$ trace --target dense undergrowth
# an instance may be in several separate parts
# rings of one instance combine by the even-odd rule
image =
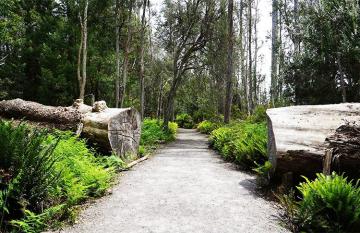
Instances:
[[[235,121],[230,124],[226,125],[220,121],[206,120],[200,123],[197,128],[202,133],[210,134],[210,144],[215,149],[227,160],[232,161],[240,165],[246,169],[250,169],[257,168],[264,165],[267,160],[267,129],[265,121],[266,117],[264,107],[260,106],[255,110],[254,114],[243,120]]]
[[[223,124],[219,122],[215,122],[207,120],[200,122],[197,127],[197,128],[200,132],[205,134],[209,134],[216,129],[220,128]]]
[[[175,122],[177,123],[180,128],[192,129],[195,125],[194,121],[191,115],[190,115],[186,113],[183,113],[178,115],[177,114]]]
[[[233,161],[241,165],[245,168],[253,168],[257,166],[257,164],[264,164],[267,159],[267,146],[267,129],[265,123],[253,123],[245,121],[246,122],[233,123],[229,125],[223,126],[211,132],[210,142],[213,147],[220,152],[223,157],[228,160]]]
[[[305,178],[305,182],[301,183],[297,188],[300,194],[300,197],[295,197],[294,192],[288,195],[280,196],[280,200],[285,209],[284,222],[289,225],[293,232],[327,232],[331,233],[346,232],[358,232],[360,228],[360,191],[359,182],[348,181],[344,176],[333,173],[332,175],[326,176],[319,173],[314,181]]]
[[[88,147],[85,140],[79,138],[68,132],[49,132],[45,130],[33,129],[22,123],[16,125],[12,122],[0,121],[0,232],[40,232],[49,226],[57,227],[65,221],[71,222],[75,220],[78,208],[77,206],[90,198],[102,196],[110,186],[117,171],[125,167],[125,163],[115,156],[100,156],[93,150]],[[159,121],[146,119],[143,125],[139,153],[145,153],[160,143],[173,140],[178,126],[174,123],[169,123],[169,131],[164,131]]]
[[[122,166],[121,160],[114,157],[98,158],[92,150],[87,147],[85,141],[69,133],[59,132],[49,133],[45,130],[32,129],[22,123],[14,127],[11,122],[0,121],[0,196],[1,230],[15,232],[39,232],[49,224],[56,224],[58,220],[68,219],[73,220],[76,210],[75,206],[90,198],[102,195],[110,185],[117,166]],[[109,166],[109,160],[118,162]]]
[[[171,122],[169,122],[168,126],[168,130],[163,129],[163,123],[161,120],[151,119],[144,119],[142,126],[142,130],[140,144],[139,153],[141,156],[152,151],[152,150],[156,149],[159,144],[172,141],[175,140],[175,137],[178,126],[177,123]]]

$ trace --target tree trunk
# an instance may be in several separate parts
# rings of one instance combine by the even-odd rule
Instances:
[[[143,0],[143,9],[141,23],[141,33],[140,38],[141,36],[140,43],[140,70],[139,74],[140,80],[140,111],[141,119],[145,118],[144,117],[145,100],[144,81],[144,60],[145,40],[145,31],[146,25],[145,18],[146,10],[147,0]]]
[[[158,97],[157,114],[157,118],[160,119],[161,117],[163,97],[163,79],[161,74],[160,72],[159,79],[160,79],[159,82],[159,93]]]
[[[80,43],[78,52],[77,63],[77,74],[78,82],[79,92],[79,96],[82,100],[84,97],[85,96],[81,96],[82,79],[81,72],[81,62],[83,47],[83,42],[84,38],[83,33],[83,25],[81,13],[79,11],[80,29]]]
[[[245,63],[246,60],[245,55],[245,46],[243,43],[244,34],[243,21],[243,10],[244,12],[243,0],[240,0],[239,15],[239,22],[240,26],[239,33],[240,54],[241,70],[242,82],[244,93],[244,100],[246,108],[246,112],[250,111],[249,110],[248,103],[248,97],[247,99],[248,93],[247,76],[246,72]]]
[[[360,110],[360,104],[338,104],[336,105],[297,106],[273,109],[267,110],[268,122],[268,150],[269,158],[273,166],[274,176],[278,177],[288,172],[292,172],[297,175],[303,175],[313,177],[315,173],[323,171],[323,163],[326,152],[330,149],[334,151],[333,155],[342,155],[341,159],[348,161],[354,161],[353,156],[358,158],[356,164],[360,165],[360,157],[355,150],[359,150],[358,143],[360,140],[358,136],[341,136],[338,131],[348,126],[348,122],[359,122],[360,118],[359,114]],[[353,133],[348,134],[349,130],[345,130],[346,135],[356,135]],[[346,170],[345,163],[339,163]],[[359,132],[357,129],[351,132]]]
[[[127,80],[129,61],[129,53],[130,45],[132,34],[132,23],[131,25],[132,15],[133,1],[130,1],[129,15],[128,19],[127,38],[125,44],[124,58],[123,65],[123,69],[122,82],[120,90],[120,94],[121,93],[118,101],[118,105],[121,107],[119,108],[123,107],[125,97]]]
[[[82,48],[82,52],[79,51],[78,58],[80,58],[82,54],[82,62],[81,66],[82,75],[80,79],[79,86],[79,99],[84,99],[85,93],[86,84],[87,76],[86,70],[87,68],[87,25],[88,18],[87,20],[88,8],[88,0],[86,0],[83,13],[83,17],[80,16],[81,31],[81,37],[80,48],[78,49]],[[79,77],[79,65],[78,63],[78,79]]]
[[[228,3],[228,44],[227,63],[226,84],[226,98],[225,105],[224,120],[225,124],[230,122],[231,111],[232,97],[233,67],[233,33],[234,35],[233,28],[233,0],[229,0]]]
[[[340,77],[340,82],[341,92],[342,102],[345,103],[347,102],[346,87],[345,79],[341,63],[340,56],[339,54],[337,60],[338,66],[338,70]]]
[[[78,52],[77,67],[77,74],[79,89],[79,95],[81,99],[81,88],[82,84],[81,69],[81,56],[83,48],[83,42],[84,38],[83,33],[83,27],[81,22],[81,28],[80,43]],[[83,96],[82,98],[84,98]],[[81,18],[80,19],[81,21]]]
[[[253,111],[254,106],[253,99],[253,91],[254,93],[253,86],[253,77],[252,73],[253,69],[252,62],[252,0],[249,0],[248,3],[248,67],[249,95],[249,101],[250,113],[254,112]]]
[[[300,51],[300,38],[299,17],[299,0],[294,0],[294,12],[295,30],[295,35],[293,35],[294,39],[294,54],[296,58]]]
[[[140,138],[141,124],[140,115],[135,109],[129,108],[123,109],[111,108],[107,108],[104,101],[95,102],[93,107],[89,106],[83,104],[82,100],[78,100],[70,107],[58,107],[46,106],[38,103],[16,99],[15,100],[3,101],[0,102],[0,116],[9,119],[13,118],[17,119],[26,120],[30,123],[40,127],[54,128],[64,130],[70,130],[78,133],[87,138],[92,142],[96,143],[99,147],[107,152],[113,152],[125,159],[128,154],[136,154],[138,149]]]
[[[271,101],[273,105],[274,105],[277,100],[277,78],[278,68],[277,70],[278,64],[278,1],[276,0],[272,0],[272,49],[271,70],[271,91],[270,89]]]
[[[178,86],[179,83],[182,77],[178,76],[179,71],[175,71],[174,74],[174,79],[168,95],[167,98],[166,106],[164,114],[164,123],[163,127],[166,129],[168,128],[168,124],[173,116],[175,100],[176,93]]]
[[[253,102],[253,106],[254,110],[256,106],[258,103],[258,84],[257,71],[258,53],[259,48],[258,47],[258,34],[257,30],[258,18],[258,0],[256,0],[255,8],[254,33],[254,56],[254,60],[253,79],[253,99],[252,104]]]
[[[116,39],[116,72],[115,91],[115,105],[117,109],[119,107],[120,91],[120,24],[119,20],[120,14],[119,16],[120,12],[119,0],[116,0],[115,16],[116,18],[116,27],[115,31]]]
[[[278,101],[282,101],[283,93],[283,86],[284,78],[283,71],[285,64],[285,41],[283,44],[283,21],[281,17],[279,17],[279,27],[278,25],[279,30],[278,35],[279,33],[278,40],[278,57],[277,76],[277,89],[276,94],[277,92],[277,97],[276,97]],[[287,5],[286,7],[287,2],[285,0],[284,5],[284,9],[287,9]]]

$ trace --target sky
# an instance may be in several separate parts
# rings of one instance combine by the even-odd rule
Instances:
[[[263,57],[263,59],[259,64],[258,62],[259,73],[266,76],[266,86],[268,86],[270,82],[271,64],[271,42],[270,35],[272,23],[271,20],[271,14],[272,4],[271,0],[259,0],[259,18],[260,20],[258,26],[258,45],[262,45],[259,51],[259,56]],[[151,0],[152,8],[158,12],[159,12],[162,6],[163,0]]]

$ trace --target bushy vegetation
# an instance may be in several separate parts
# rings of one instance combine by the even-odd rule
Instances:
[[[190,114],[185,113],[181,113],[183,114],[180,114],[176,116],[176,120],[175,120],[179,127],[182,128],[190,129],[194,127],[194,123],[193,119]]]
[[[211,133],[210,142],[213,147],[220,152],[220,153],[224,158],[235,162],[242,165],[246,168],[253,168],[257,166],[256,164],[264,164],[267,159],[267,128],[265,123],[253,123],[246,121],[238,123],[233,123],[216,129]]]
[[[171,122],[169,122],[168,126],[168,130],[163,129],[163,122],[159,120],[153,119],[144,119],[142,126],[141,140],[140,143],[139,154],[142,155],[146,154],[149,150],[152,150],[156,148],[158,144],[166,142],[173,141],[175,138],[176,132],[178,127],[177,123]]]
[[[14,122],[0,121],[0,231],[31,232],[39,232],[49,225],[59,224],[59,220],[74,220],[76,210],[75,206],[90,198],[103,195],[110,185],[116,171],[123,168],[127,165],[116,156],[96,156],[96,152],[87,147],[86,141],[75,136],[71,133],[58,131],[50,133],[45,130],[33,129],[22,123],[16,125]],[[160,143],[174,140],[177,128],[177,123],[169,123],[168,130],[164,130],[161,121],[146,119],[143,124],[141,139],[140,155],[144,155],[150,148],[154,148]]]
[[[246,120],[253,123],[259,123],[264,122],[268,119],[267,118],[266,114],[267,106],[262,105],[258,105],[254,110],[253,114],[249,115]]]
[[[50,134],[44,130],[32,129],[21,123],[14,127],[12,122],[0,121],[0,214],[1,220],[0,225],[1,231],[7,231],[14,230],[18,232],[40,232],[53,219],[63,219],[73,216],[72,206],[79,204],[87,198],[102,195],[111,183],[116,167],[121,165],[117,158],[109,157],[107,159],[95,157],[95,153],[87,147],[84,141],[69,133],[58,132]],[[115,159],[118,163],[114,163]]]
[[[296,201],[293,194],[284,196],[279,199],[286,208],[286,220],[289,221],[294,231],[309,232],[357,232],[360,228],[360,188],[358,182],[349,181],[344,176],[333,173],[332,175],[326,176],[322,174],[318,174],[316,179],[313,182],[305,178],[305,182],[301,183],[297,188],[301,195],[300,200]]]
[[[197,128],[200,132],[205,134],[209,134],[214,130],[222,126],[223,125],[222,123],[214,122],[207,120],[200,122],[197,127]]]

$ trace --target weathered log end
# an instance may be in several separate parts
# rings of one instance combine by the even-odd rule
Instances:
[[[347,103],[345,104],[306,106],[296,106],[272,109],[267,110],[268,124],[268,151],[269,159],[273,166],[273,176],[280,177],[285,173],[292,172],[296,175],[303,175],[311,177],[316,173],[325,171],[327,173],[331,171],[334,163],[331,159],[339,158],[337,151],[341,151],[341,162],[339,163],[342,168],[341,171],[349,171],[353,164],[359,164],[360,160],[360,156],[353,156],[354,150],[343,149],[355,144],[351,140],[340,140],[349,137],[344,135],[334,134],[341,128],[349,122],[360,122],[360,103]],[[335,148],[336,141],[337,146],[341,148]],[[351,137],[354,138],[354,131]],[[329,154],[330,149],[333,153]]]
[[[331,160],[329,164],[328,172],[335,171],[340,174],[344,172],[349,176],[353,178],[358,178],[360,175],[360,126],[356,123],[352,122],[348,122],[336,129],[335,133],[329,136],[326,140],[330,152],[332,153],[327,156],[331,156]]]
[[[133,108],[129,108],[121,112],[115,117],[111,118],[109,125],[109,139],[111,146],[116,154],[120,155],[124,155],[128,154],[137,155],[138,150],[140,142],[141,130],[141,119],[140,115],[137,110]]]

